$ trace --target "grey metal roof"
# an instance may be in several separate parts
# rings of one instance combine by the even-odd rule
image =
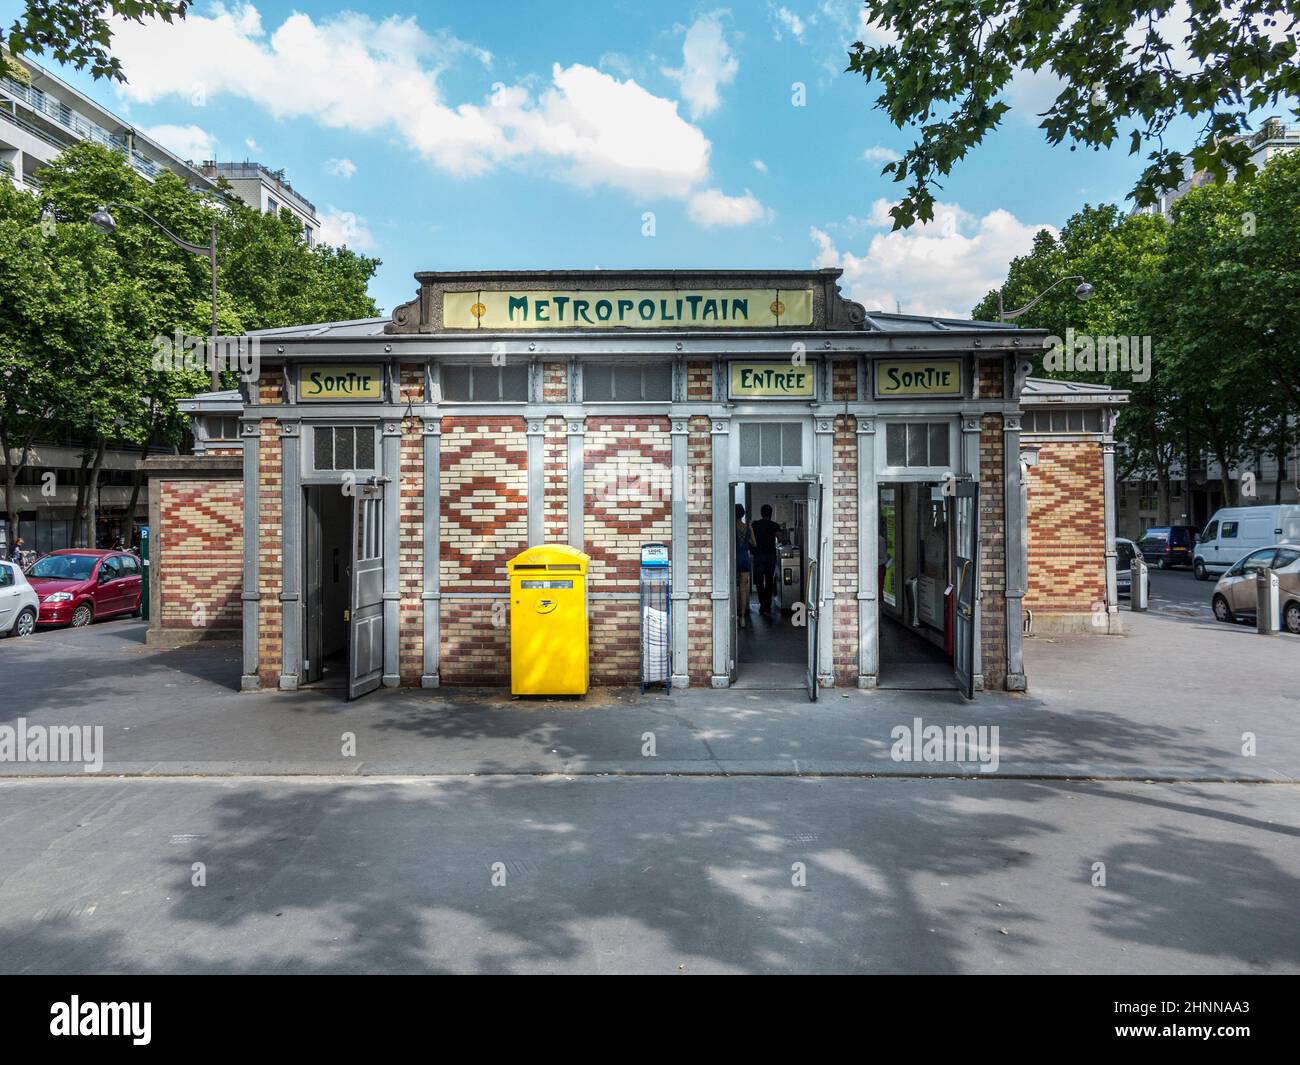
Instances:
[[[916,332],[981,329],[998,330],[1013,330],[1019,328],[1013,323],[1007,323],[913,315],[875,311],[868,311],[866,317],[866,323],[870,329],[888,332]]]
[[[379,317],[344,321],[309,324],[250,331],[247,336],[302,338],[326,336],[333,337],[366,337],[383,335],[384,326],[391,320],[387,317]]]
[[[1025,379],[1022,400],[1050,402],[1064,402],[1072,400],[1079,402],[1110,402],[1127,403],[1131,392],[1127,390],[1115,389],[1103,383],[1032,377]]]

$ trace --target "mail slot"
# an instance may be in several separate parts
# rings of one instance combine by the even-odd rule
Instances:
[[[512,693],[518,695],[582,695],[589,690],[589,631],[587,585],[588,555],[568,545],[538,545],[521,553],[508,563],[511,591],[510,632]]]

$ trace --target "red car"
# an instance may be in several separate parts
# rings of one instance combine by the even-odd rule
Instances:
[[[30,567],[26,575],[40,602],[37,624],[84,626],[97,619],[117,615],[138,615],[141,609],[142,573],[140,560],[131,554],[119,551],[74,548],[55,551],[43,557]]]

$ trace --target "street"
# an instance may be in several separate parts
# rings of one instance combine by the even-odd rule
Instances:
[[[1182,572],[1153,572],[1151,613],[1123,615],[1128,635],[1028,640],[1028,694],[984,693],[972,704],[946,693],[829,690],[813,705],[796,692],[595,690],[585,701],[515,700],[505,693],[385,689],[350,705],[331,692],[239,694],[234,645],[165,651],[144,647],[140,622],[112,622],[0,643],[0,663],[20,699],[5,702],[0,723],[103,726],[103,772],[58,763],[0,763],[0,954],[5,972],[1191,972],[1300,972],[1300,926],[1293,917],[1300,876],[1300,755],[1295,668],[1300,640],[1214,623],[1204,605],[1211,587]],[[924,723],[998,726],[999,763],[894,760],[893,729]],[[1243,677],[1223,699],[1228,671]]]

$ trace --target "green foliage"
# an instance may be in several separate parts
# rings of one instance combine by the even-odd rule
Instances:
[[[57,62],[71,65],[80,70],[88,67],[93,77],[125,81],[119,61],[109,53],[112,35],[108,20],[113,17],[142,22],[147,18],[159,18],[169,23],[184,16],[190,4],[188,0],[25,0],[23,13],[9,27],[7,34],[0,32],[0,45],[6,45],[13,54],[50,54]]]
[[[1246,130],[1250,112],[1300,97],[1296,10],[1291,0],[1189,0],[1191,18],[1170,30],[1158,22],[1174,8],[1173,0],[1100,0],[981,0],[969,4],[940,0],[867,0],[868,14],[875,26],[895,34],[896,41],[872,47],[858,41],[850,49],[848,69],[883,86],[876,103],[898,128],[913,127],[920,133],[912,148],[881,171],[899,181],[912,180],[904,197],[892,210],[895,229],[933,219],[934,188],[1011,110],[1002,98],[1017,71],[1051,72],[1063,87],[1038,124],[1050,143],[1103,149],[1125,140],[1132,155],[1149,146],[1148,164],[1130,194],[1138,206],[1151,205],[1180,182],[1186,159],[1223,182],[1231,171],[1246,176],[1252,171],[1247,143],[1229,138]],[[1202,121],[1196,146],[1187,154],[1165,148],[1164,136],[1171,123],[1182,115]]]

